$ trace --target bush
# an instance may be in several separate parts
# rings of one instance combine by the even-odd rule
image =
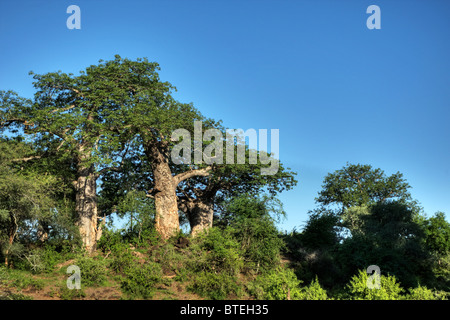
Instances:
[[[44,280],[40,279],[36,279],[31,277],[27,275],[23,276],[20,276],[14,279],[12,283],[13,286],[19,290],[27,288],[33,288],[37,290],[41,290],[44,288],[45,284]]]
[[[245,219],[234,225],[234,233],[236,238],[241,244],[241,246],[246,263],[249,267],[257,272],[261,269],[263,270],[272,268],[278,264],[280,260],[280,251],[285,245],[281,238],[278,235],[278,231],[273,222],[269,217],[261,218]]]
[[[310,285],[307,287],[302,288],[300,295],[300,299],[305,300],[326,300],[328,299],[326,291],[321,287],[317,278],[316,276],[316,279],[312,281]]]
[[[40,273],[46,270],[46,266],[44,263],[43,259],[42,250],[36,249],[35,249],[30,252],[25,254],[24,255],[24,259],[22,260],[26,261],[26,266],[31,272],[36,273]]]
[[[275,198],[265,195],[261,197],[244,194],[232,198],[228,201],[224,201],[223,211],[217,225],[222,225],[225,230],[231,232],[234,237],[240,244],[246,267],[257,272],[261,270],[273,268],[279,263],[280,252],[285,246],[275,225],[275,220],[285,215],[281,202]]]
[[[302,295],[300,288],[301,281],[297,278],[295,274],[291,269],[285,268],[280,266],[257,276],[248,286],[249,291],[256,299],[275,300],[300,299]]]
[[[151,262],[143,265],[135,265],[132,267],[126,269],[125,276],[121,283],[121,288],[123,292],[127,294],[131,298],[140,298],[147,299],[152,298],[155,291],[156,290],[155,285],[163,281],[162,277],[163,273],[161,267],[158,263]]]
[[[355,300],[397,300],[401,298],[401,293],[403,290],[400,286],[400,284],[396,282],[396,278],[393,276],[388,276],[380,275],[380,288],[378,289],[376,288],[370,289],[367,285],[368,274],[363,270],[359,270],[357,275],[353,276],[350,282],[347,286],[350,292],[351,298]]]
[[[211,272],[201,272],[195,276],[192,284],[188,286],[188,290],[196,293],[203,297],[216,300],[222,300],[227,298],[231,294],[241,295],[241,291],[237,281],[236,277],[229,274],[223,273],[218,274]]]
[[[42,272],[50,273],[50,272],[54,271],[57,264],[68,260],[71,258],[75,257],[75,253],[69,245],[63,246],[58,250],[55,246],[50,245],[46,245],[38,251],[36,250],[34,253],[39,255],[40,259],[42,263]]]
[[[81,289],[69,289],[64,283],[59,290],[59,297],[63,300],[68,300],[81,299],[86,297],[86,293]]]
[[[3,284],[7,286],[11,286],[15,288],[20,290],[28,288],[33,288],[37,290],[40,290],[44,288],[45,284],[44,280],[40,279],[37,279],[33,277],[26,271],[21,270],[7,269],[3,267],[0,267],[0,284]]]
[[[240,244],[231,234],[229,229],[221,231],[219,228],[213,227],[195,238],[191,246],[191,251],[194,257],[190,260],[189,267],[195,271],[202,271],[220,273],[226,273],[230,275],[236,275],[242,268],[243,264],[242,251],[240,248]]]
[[[114,271],[120,273],[126,272],[129,268],[131,268],[135,265],[137,258],[134,256],[132,254],[125,245],[122,245],[122,250],[118,250],[112,255],[112,259],[109,263],[109,267]],[[115,247],[118,248],[118,246]]]
[[[76,260],[74,264],[80,268],[81,284],[87,287],[93,286],[96,287],[103,285],[107,279],[107,271],[105,261],[102,259],[97,259],[86,256],[82,256]]]
[[[103,251],[104,252],[110,252],[108,251],[115,252],[120,251],[125,244],[125,243],[122,236],[119,231],[117,231],[111,230],[105,227],[102,232],[102,235],[97,244],[97,248]]]
[[[419,287],[409,289],[409,294],[407,294],[405,298],[408,300],[438,300],[440,299],[439,295],[431,290],[424,286],[417,286]]]

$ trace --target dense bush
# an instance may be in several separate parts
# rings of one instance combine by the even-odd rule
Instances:
[[[218,224],[225,230],[229,230],[240,244],[242,255],[245,261],[245,267],[256,272],[276,267],[279,263],[280,259],[280,251],[285,247],[285,243],[281,238],[275,224],[275,220],[286,214],[285,213],[280,203],[275,199],[267,196],[263,197],[253,197],[245,194],[232,199],[224,205],[224,211]]]
[[[159,283],[163,282],[163,275],[161,267],[158,263],[149,262],[143,265],[134,265],[126,269],[125,274],[121,282],[121,289],[128,297],[132,299],[138,298],[147,299],[152,298],[154,293],[156,290],[155,285]]]
[[[112,256],[109,262],[108,267],[113,271],[117,273],[122,273],[127,271],[128,269],[133,267],[136,263],[137,258],[129,251],[125,245],[123,245],[122,248],[124,250],[117,250]]]
[[[286,268],[280,266],[275,269],[270,270],[257,276],[255,280],[248,284],[248,291],[257,299],[276,300],[299,299],[301,296],[300,282],[292,269]]]
[[[379,288],[369,288],[368,284],[368,280],[369,276],[364,270],[359,270],[358,274],[354,275],[347,286],[351,296],[351,299],[358,300],[396,300],[401,299],[401,294],[404,290],[402,289],[394,276],[389,276],[379,275]]]
[[[189,263],[189,267],[194,271],[202,271],[218,273],[225,273],[231,275],[235,275],[240,272],[243,266],[243,254],[240,243],[232,236],[232,230],[228,228],[224,230],[214,227],[199,235],[193,242],[191,246],[191,252],[194,254]]]
[[[96,287],[104,285],[107,279],[107,274],[106,263],[103,258],[98,258],[98,259],[86,256],[81,256],[77,258],[73,264],[79,267],[81,275],[81,285],[87,287],[93,286]]]
[[[418,287],[409,289],[409,294],[406,295],[406,299],[411,300],[437,300],[438,298],[436,294],[431,290],[425,287],[419,286]]]
[[[220,273],[208,272],[202,271],[194,276],[192,283],[188,286],[188,290],[196,293],[203,297],[216,300],[220,300],[228,298],[232,294],[236,295],[238,298],[241,294],[241,288],[237,281],[237,277],[226,273]]]
[[[328,298],[326,290],[324,290],[321,286],[317,277],[316,278],[316,279],[312,281],[308,287],[303,287],[300,294],[300,299],[305,300],[327,300]]]

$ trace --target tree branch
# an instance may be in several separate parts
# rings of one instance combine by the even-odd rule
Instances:
[[[22,158],[14,159],[10,160],[13,162],[26,161],[24,162],[29,161],[35,159],[39,159],[42,157],[38,155],[34,156],[33,156]]]
[[[71,105],[71,106],[65,108],[55,109],[50,112],[52,113],[56,113],[54,112],[63,111],[61,112],[65,111],[75,108],[75,105]]]
[[[210,171],[212,170],[212,167],[210,166],[207,167],[202,169],[196,169],[184,172],[177,175],[173,177],[176,186],[177,185],[180,183],[180,182],[192,177],[197,176],[208,176]]]

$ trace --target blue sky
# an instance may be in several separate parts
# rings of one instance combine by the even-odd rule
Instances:
[[[341,168],[348,162],[368,164],[382,169],[388,174],[401,171],[411,186],[412,194],[430,215],[439,210],[450,214],[450,59],[450,1],[320,0],[224,0],[108,1],[104,0],[38,1],[0,1],[0,89],[11,89],[26,97],[33,95],[32,80],[28,72],[42,73],[59,70],[76,73],[101,59],[109,60],[116,54],[133,59],[145,57],[160,64],[162,80],[171,82],[178,90],[174,97],[183,102],[192,102],[206,116],[222,120],[228,128],[280,129],[280,159],[285,165],[298,172],[298,187],[281,195],[288,217],[279,227],[286,230],[300,229],[308,217],[306,212],[316,206],[314,200],[326,174]],[[81,8],[81,30],[70,30],[66,27],[67,7],[73,3]],[[381,8],[381,30],[370,30],[366,27],[367,7],[374,4]]]

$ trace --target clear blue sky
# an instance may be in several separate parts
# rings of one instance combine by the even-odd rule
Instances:
[[[99,0],[9,1],[1,0],[0,5],[0,89],[12,89],[27,97],[34,94],[29,70],[41,73],[59,70],[76,73],[101,59],[108,60],[116,54],[133,59],[144,57],[161,65],[161,78],[178,87],[176,98],[183,102],[192,102],[206,116],[221,119],[228,128],[280,129],[280,160],[298,173],[299,186],[281,195],[288,217],[280,229],[301,228],[307,219],[307,211],[315,207],[314,200],[326,174],[341,168],[348,162],[368,164],[383,169],[388,175],[400,170],[412,187],[412,194],[422,205],[429,216],[440,210],[450,215],[450,1],[322,0],[241,0],[113,1]],[[66,27],[67,7],[73,3],[81,8],[81,30],[70,30]],[[381,30],[370,30],[366,27],[367,7],[373,3],[381,8]]]

